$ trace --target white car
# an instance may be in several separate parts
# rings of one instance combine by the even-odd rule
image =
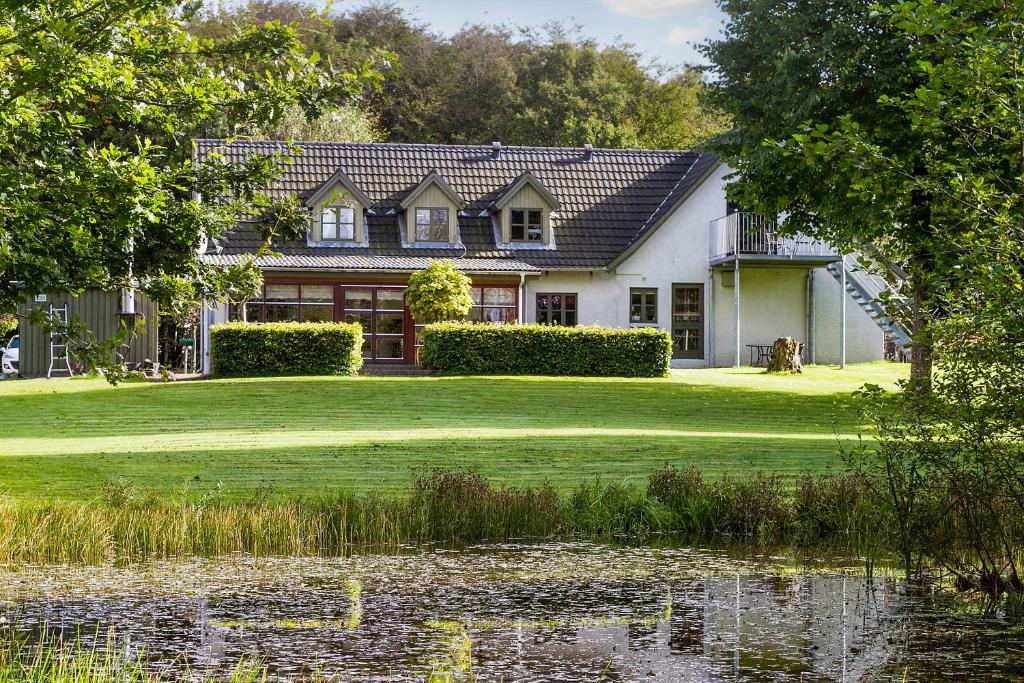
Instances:
[[[19,336],[15,335],[2,350],[2,358],[0,358],[0,373],[7,374],[17,374],[20,354],[20,343]]]

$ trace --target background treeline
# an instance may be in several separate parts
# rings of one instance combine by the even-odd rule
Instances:
[[[382,89],[369,89],[360,102],[346,105],[340,112],[313,121],[297,110],[259,134],[275,138],[438,143],[486,143],[496,139],[510,145],[577,146],[585,143],[616,148],[691,148],[723,129],[724,119],[701,105],[699,98],[705,86],[697,69],[669,66],[652,60],[628,43],[602,46],[573,29],[557,25],[534,27],[491,26],[469,23],[450,38],[431,30],[427,24],[392,4],[370,4],[347,10],[319,10],[302,0],[258,0],[245,4],[214,7],[198,15],[191,28],[198,36],[223,37],[242,27],[277,21],[294,26],[307,49],[336,64],[356,64],[385,50],[393,56]]]

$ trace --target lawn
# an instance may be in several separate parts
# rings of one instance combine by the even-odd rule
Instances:
[[[406,487],[415,468],[459,463],[501,482],[532,485],[547,480],[564,490],[589,477],[638,481],[664,463],[701,465],[711,475],[775,472],[787,477],[842,466],[837,458],[837,436],[848,441],[863,433],[850,393],[865,382],[888,385],[906,374],[906,366],[876,363],[847,368],[810,367],[804,376],[767,376],[753,369],[676,370],[666,379],[484,378],[391,377],[254,379],[111,386],[100,380],[44,380],[0,382],[0,497],[86,499],[97,496],[105,482],[123,477],[142,489],[166,494],[201,493],[217,487],[227,497],[245,497],[258,488],[291,497],[337,489],[389,491]]]

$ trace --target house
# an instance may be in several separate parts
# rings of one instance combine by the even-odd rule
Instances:
[[[687,151],[550,148],[502,146],[300,142],[301,153],[289,153],[283,142],[202,140],[197,143],[197,161],[206,162],[214,152],[233,162],[254,154],[287,153],[291,158],[270,194],[298,196],[310,210],[311,219],[305,239],[276,246],[277,255],[258,258],[266,282],[261,296],[241,309],[215,304],[202,317],[202,339],[208,340],[210,326],[232,319],[255,321],[306,320],[358,321],[363,328],[366,363],[414,364],[419,327],[403,303],[408,276],[437,259],[450,259],[472,278],[475,303],[470,319],[505,323],[519,321],[566,325],[657,326],[672,333],[674,367],[726,366],[758,362],[756,347],[788,335],[805,343],[804,362],[833,363],[882,359],[886,325],[840,255],[825,243],[804,237],[782,238],[771,221],[729,209],[723,185],[730,170],[712,153]],[[259,241],[243,221],[222,243],[209,245],[204,258],[215,264],[233,264],[253,253]],[[210,370],[209,343],[202,343],[204,369]]]

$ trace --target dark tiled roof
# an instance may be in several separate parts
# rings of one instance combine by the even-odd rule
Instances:
[[[298,142],[302,153],[290,155],[282,177],[269,191],[274,196],[296,195],[305,200],[340,169],[374,202],[367,223],[369,246],[364,248],[318,248],[297,242],[275,245],[275,250],[286,256],[375,256],[432,258],[457,256],[462,250],[401,247],[396,210],[400,201],[434,168],[469,205],[459,213],[460,232],[467,258],[518,260],[542,269],[602,268],[656,225],[680,197],[684,197],[718,160],[711,154],[684,151],[595,149],[587,160],[582,150],[566,148],[503,147],[497,159],[490,146]],[[499,249],[496,245],[493,225],[487,210],[506,187],[529,169],[562,205],[553,224],[556,249]],[[215,151],[236,162],[250,155],[288,151],[281,142],[198,140],[197,156],[200,163]],[[224,254],[248,253],[258,245],[254,233],[241,224],[222,245]]]
[[[323,269],[353,271],[393,271],[410,272],[426,268],[434,258],[420,256],[384,256],[341,254],[322,254],[318,248],[316,254],[298,254],[258,257],[255,264],[262,268],[314,270]],[[534,272],[540,269],[522,261],[496,258],[491,259],[450,257],[461,270],[472,273],[489,272]],[[221,265],[237,265],[247,257],[243,254],[223,254],[209,254],[204,257],[210,263]]]

